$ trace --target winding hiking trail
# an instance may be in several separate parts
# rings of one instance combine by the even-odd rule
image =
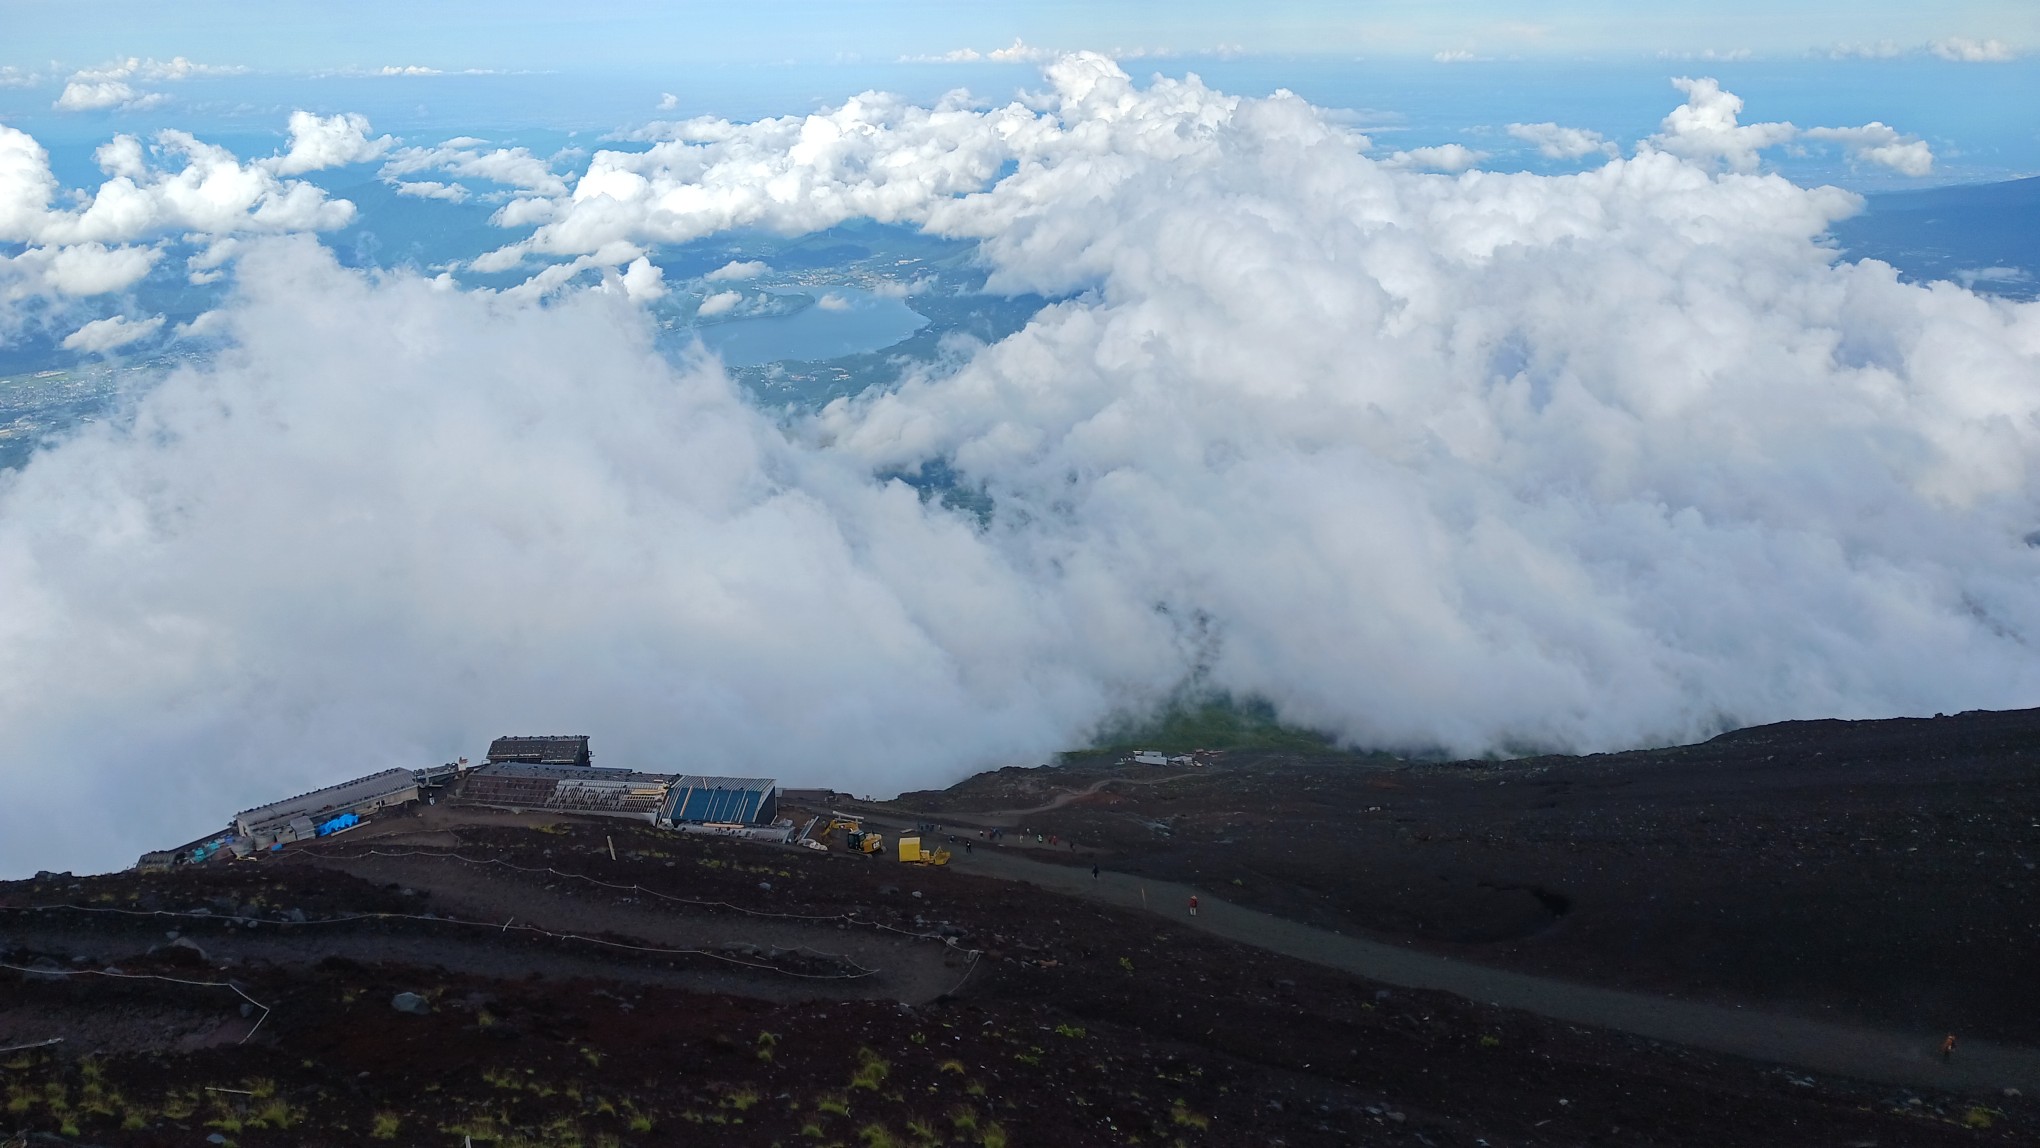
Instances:
[[[2009,1086],[2030,1095],[2040,1088],[2040,1049],[1964,1039],[1951,1062],[1943,1064],[1937,1052],[1942,1033],[1878,1030],[1743,1007],[1648,995],[1545,978],[1480,965],[1414,949],[1339,934],[1226,902],[1204,890],[1108,870],[1094,879],[1087,869],[1033,860],[994,846],[955,852],[951,866],[971,874],[1025,882],[1055,892],[1155,914],[1223,938],[1392,985],[1440,991],[1552,1018],[1819,1072],[1888,1083],[1995,1093]],[[1093,793],[1113,778],[1065,795],[1042,810]],[[908,822],[881,816],[867,819],[902,829]],[[971,815],[973,824],[990,816],[1018,815],[1031,810]],[[1190,896],[1201,899],[1198,917],[1186,915]]]
[[[955,815],[967,817],[970,825],[1009,827],[1016,825],[1020,817],[1054,810],[1098,793],[1108,786],[1118,784],[1151,786],[1197,775],[1192,773],[1178,773],[1162,777],[1150,778],[1109,777],[1100,779],[1081,789],[1064,791],[1043,804],[1021,809],[1012,809]]]

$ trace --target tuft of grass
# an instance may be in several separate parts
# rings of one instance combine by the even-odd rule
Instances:
[[[373,1139],[386,1140],[395,1140],[402,1123],[400,1115],[394,1112],[384,1111],[375,1114],[370,1134]]]
[[[280,1098],[271,1098],[260,1107],[253,1116],[248,1119],[249,1126],[257,1128],[271,1128],[286,1129],[300,1122],[304,1117],[304,1113],[294,1108],[286,1101]]]
[[[873,1122],[860,1129],[858,1135],[867,1148],[905,1148],[897,1138],[883,1125]]]
[[[847,1117],[850,1113],[847,1097],[840,1093],[827,1093],[818,1098],[816,1106],[818,1111]]]
[[[967,1134],[977,1131],[979,1124],[978,1114],[974,1108],[967,1106],[958,1106],[950,1111],[948,1118],[959,1133]]]
[[[1007,1148],[1008,1140],[1007,1135],[1002,1126],[995,1122],[985,1126],[980,1133],[980,1144],[985,1148]]]
[[[746,1111],[753,1107],[759,1100],[758,1094],[753,1090],[746,1088],[726,1093],[720,1102],[722,1106],[732,1108],[738,1111]]]
[[[890,1071],[890,1064],[871,1049],[866,1047],[858,1050],[859,1066],[852,1077],[850,1086],[876,1092],[881,1088]]]
[[[1501,1039],[1497,1036],[1492,1034],[1483,1034],[1479,1037],[1478,1044],[1481,1049],[1492,1049],[1499,1048],[1502,1043]]]
[[[1994,1125],[1993,1116],[2003,1114],[1994,1110],[1978,1106],[1972,1106],[1965,1113],[1962,1122],[1965,1127],[1978,1130],[1989,1129]]]
[[[1059,1023],[1054,1030],[1058,1035],[1074,1039],[1083,1039],[1086,1035],[1086,1029],[1082,1027],[1069,1025],[1065,1023]]]
[[[1208,1130],[1210,1123],[1209,1118],[1190,1109],[1180,1100],[1173,1105],[1171,1119],[1176,1125],[1195,1128],[1201,1131]]]
[[[963,1075],[966,1071],[966,1066],[958,1059],[948,1059],[938,1063],[937,1072],[948,1072]]]

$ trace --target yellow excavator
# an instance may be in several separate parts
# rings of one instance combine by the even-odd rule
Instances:
[[[884,838],[880,833],[863,831],[860,821],[838,815],[828,820],[810,840],[817,847],[826,849],[826,841],[831,831],[842,830],[845,834],[845,846],[851,852],[869,855],[884,852]]]
[[[901,836],[897,842],[897,855],[901,862],[936,866],[948,864],[952,856],[951,851],[940,847],[923,848],[921,836]]]

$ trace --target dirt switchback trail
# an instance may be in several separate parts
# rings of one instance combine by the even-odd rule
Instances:
[[[1032,807],[964,813],[943,814],[942,817],[963,819],[972,825],[1014,827],[1020,817],[1059,809],[1081,799],[1094,795],[1111,785],[1154,786],[1187,777],[1198,776],[1193,773],[1179,773],[1155,778],[1143,778],[1115,776],[1099,779],[1080,789],[1063,792],[1043,803]]]
[[[1322,930],[1226,902],[1188,886],[1109,871],[1094,879],[1088,870],[1029,860],[992,847],[969,852],[957,850],[952,865],[964,872],[1026,882],[1051,890],[1125,907],[1142,908],[1224,938],[1390,984],[1441,991],[1562,1020],[1615,1029],[1654,1039],[1854,1078],[1935,1088],[1996,1091],[2012,1086],[2030,1095],[2040,1087],[2040,1049],[1964,1040],[1951,1063],[1941,1063],[1937,1050],[1942,1033],[1881,1031],[1744,1008],[1646,995],[1530,976]],[[1199,916],[1189,919],[1186,904],[1193,893],[1201,899]]]

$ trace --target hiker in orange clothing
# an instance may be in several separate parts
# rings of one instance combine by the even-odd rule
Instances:
[[[1192,894],[1189,898],[1189,915],[1194,919],[1198,914],[1198,897]]]
[[[1945,1036],[1941,1046],[1941,1054],[1944,1064],[1950,1060],[1957,1043],[1957,1037],[1952,1033]]]

